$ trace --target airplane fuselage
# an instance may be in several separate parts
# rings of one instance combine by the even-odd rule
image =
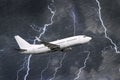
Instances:
[[[77,35],[79,36],[75,36],[62,39],[50,42],[48,42],[56,45],[60,45],[58,46],[62,49],[72,46],[79,44],[83,44],[88,42],[93,38],[83,35]],[[47,52],[52,51],[51,49],[43,44],[33,44],[31,45],[27,48],[25,49],[27,50],[20,53],[32,54],[43,53]]]

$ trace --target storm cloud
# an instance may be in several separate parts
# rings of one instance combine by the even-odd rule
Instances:
[[[37,37],[42,31],[44,24],[50,23],[50,19],[52,15],[49,9],[48,10],[48,5],[55,11],[56,11],[55,15],[53,19],[54,23],[52,25],[48,26],[46,31],[45,33],[41,38],[47,41],[50,41],[60,39],[74,35],[74,25],[73,12],[75,15],[75,22],[76,30],[75,35],[83,34],[93,37],[92,41],[88,44],[72,47],[72,49],[73,50],[65,52],[67,53],[64,60],[63,61],[62,66],[58,71],[55,80],[73,80],[76,76],[79,69],[84,66],[84,62],[87,55],[88,55],[88,51],[90,52],[90,56],[88,60],[87,61],[86,67],[82,70],[80,77],[78,80],[120,80],[120,59],[120,55],[116,53],[115,52],[114,47],[109,40],[105,38],[104,29],[102,25],[98,16],[98,6],[96,0],[56,0],[53,2],[50,0],[0,0],[0,55],[0,80],[16,80],[16,75],[22,64],[24,63],[25,57],[28,57],[28,55],[19,54],[18,52],[13,49],[19,47],[14,39],[14,35],[19,35],[32,44],[36,35]],[[107,33],[108,35],[118,47],[118,51],[119,50],[120,40],[119,31],[120,33],[120,1],[118,0],[99,0],[102,8],[101,9],[102,18],[107,29]],[[33,55],[30,62],[30,69],[31,69],[28,76],[28,80],[40,80],[41,75],[40,75],[42,70],[47,66],[47,63],[49,63],[49,66],[43,74],[43,79],[45,80],[49,79],[53,76],[55,68],[55,67],[59,66],[60,61],[64,53],[58,52],[53,52],[55,53],[50,53],[43,55]],[[25,67],[19,74],[19,80],[23,80],[24,76],[25,75],[27,70],[25,65]]]

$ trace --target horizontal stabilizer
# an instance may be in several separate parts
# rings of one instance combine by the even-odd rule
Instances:
[[[17,51],[21,52],[28,51],[26,49],[14,49]]]

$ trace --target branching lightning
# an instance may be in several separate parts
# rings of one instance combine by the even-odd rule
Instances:
[[[78,80],[80,77],[80,75],[82,71],[86,66],[87,61],[89,58],[90,54],[91,53],[87,51],[88,53],[88,54],[84,62],[84,66],[80,68],[78,72],[76,78],[75,76],[74,80]],[[76,17],[74,11],[72,11],[73,24],[74,30],[74,37],[76,33],[75,34],[76,30]]]
[[[117,46],[113,41],[107,34],[107,29],[105,25],[104,24],[101,13],[101,8],[99,0],[96,0],[98,7],[98,13],[101,24],[103,26],[104,30],[105,37],[109,40],[114,47],[116,53],[120,53],[120,51],[118,51]]]
[[[104,29],[104,32],[105,36],[111,43],[114,47],[116,53],[120,53],[120,51],[118,51],[117,46],[113,41],[107,34],[107,30],[106,26],[105,26],[103,21],[102,18],[101,12],[101,8],[99,0],[96,0],[98,7],[98,13],[101,24]],[[17,79],[15,80],[19,80],[19,76],[18,76],[21,71],[25,68],[25,64],[27,67],[27,71],[24,77],[24,80],[27,80],[28,74],[29,76],[30,67],[30,63],[32,55],[29,55],[27,59],[28,60],[25,60],[22,66],[17,72]],[[44,35],[47,29],[47,27],[53,24],[53,19],[55,15],[56,11],[55,12],[52,8],[51,9],[49,5],[48,8],[50,11],[52,15],[50,21],[50,23],[44,25],[42,31],[38,37],[41,38],[42,35]],[[50,80],[54,80],[58,71],[62,66],[63,61],[66,55],[66,53],[63,54],[65,55],[63,55],[61,60],[60,61],[59,66],[55,68],[55,71],[52,78],[48,79]],[[87,60],[89,59],[90,53],[91,52],[89,52],[84,62],[84,66],[80,68],[78,74],[77,72],[77,76],[73,79],[76,80],[78,80],[80,77],[80,75],[82,71],[86,66]],[[73,20],[74,25],[73,23],[74,29],[74,36],[76,33],[75,34],[76,30],[76,17],[74,12],[72,12]],[[45,71],[46,71],[49,66],[49,60],[47,64],[47,65],[41,72],[41,80],[42,80],[43,77],[42,76]],[[38,29],[33,26],[31,26],[34,31],[39,32],[42,30],[40,29]],[[33,44],[35,44],[37,40],[35,38]],[[51,1],[54,3],[54,0]],[[2,51],[4,50],[0,50],[1,51]]]
[[[77,76],[73,79],[75,80],[78,80],[80,77],[80,75],[82,71],[86,66],[87,60],[89,59],[90,53],[89,51],[88,54],[84,62],[84,66],[80,68],[78,74],[77,72]]]
[[[30,25],[30,26],[34,31],[39,32],[41,31],[41,28],[40,28],[34,24]]]
[[[80,77],[80,75],[82,71],[86,66],[87,60],[89,59],[90,53],[89,51],[88,54],[84,62],[84,66],[80,68],[78,72],[76,78],[75,76],[74,80],[78,80]],[[72,11],[73,24],[74,30],[74,37],[76,33],[75,34],[76,30],[76,17],[74,11]]]
[[[56,11],[53,11],[50,7],[49,5],[48,8],[50,11],[52,15],[51,18],[50,22],[51,21],[49,24],[45,24],[43,28],[43,31],[39,36],[40,39],[41,37],[45,32],[48,25],[49,26],[53,24],[53,19],[55,15]]]
[[[53,11],[48,5],[48,8],[50,11],[52,15],[51,18],[50,22],[51,21],[49,24],[46,24],[44,25],[42,33],[39,35],[39,38],[41,38],[41,37],[46,31],[47,26],[49,26],[53,24],[53,19],[55,15],[55,12],[57,11]],[[30,69],[29,65],[30,67],[30,60],[32,56],[31,54],[28,59],[27,69],[27,73],[24,78],[24,80],[26,80],[27,75],[28,76]],[[47,66],[42,72],[41,74],[49,67]],[[34,39],[34,43],[33,44],[37,43],[36,42],[36,39]],[[39,29],[39,31],[40,31],[40,30]],[[47,65],[48,65],[48,64],[47,63]],[[42,79],[42,76],[41,77]]]
[[[26,62],[26,59],[24,63],[23,62],[23,67],[18,70],[17,75],[17,79],[16,80],[20,79],[19,78],[18,76],[19,72],[23,70],[24,68],[24,64],[28,65],[27,66],[27,71],[24,77],[24,80],[27,80],[28,74],[29,76],[30,67],[30,63],[32,55],[29,55]],[[53,19],[55,15],[55,12],[57,11],[53,11],[50,7],[49,5],[48,8],[50,11],[52,15],[51,18],[50,22],[51,21],[49,24],[46,24],[44,25],[42,33],[39,35],[39,38],[41,38],[41,36],[45,33],[47,26],[49,26],[53,24]],[[40,28],[38,31],[36,28],[33,27],[36,27],[31,25],[30,28],[31,26],[33,30],[39,32],[40,32]],[[35,44],[37,40],[35,38],[33,44]],[[45,70],[42,71],[42,72],[43,73]],[[54,0],[51,1],[54,2]],[[48,66],[45,68],[46,69]]]
[[[17,71],[17,75],[16,80],[19,80],[19,73],[24,69],[26,65],[26,63],[27,59],[26,61],[27,57],[26,56],[24,62],[21,66],[21,68]]]
[[[44,72],[48,69],[49,65],[50,57],[49,57],[47,65],[41,72],[41,80],[43,80],[43,76],[42,76]]]
[[[62,66],[63,61],[66,55],[66,53],[63,54],[65,55],[63,55],[61,60],[60,61],[59,66],[55,68],[55,71],[52,78],[48,79],[50,80],[54,80],[58,71]]]
[[[24,80],[27,80],[27,78],[29,74],[30,68],[30,62],[32,55],[29,55],[27,61],[27,71],[25,77],[24,75]]]

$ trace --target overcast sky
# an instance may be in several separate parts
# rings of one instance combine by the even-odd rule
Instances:
[[[48,25],[44,34],[43,34],[41,38],[47,41],[50,41],[60,39],[74,35],[74,28],[75,30],[75,35],[78,35],[83,34],[89,36],[93,38],[91,42],[88,44],[76,46],[70,51],[64,53],[58,52],[51,53],[43,55],[39,54],[40,55],[34,55],[31,57],[30,66],[30,71],[27,80],[40,80],[42,70],[46,68],[46,67],[48,63],[48,67],[43,74],[43,80],[46,80],[52,78],[55,71],[55,68],[59,66],[61,60],[64,54],[67,53],[62,63],[62,66],[58,71],[56,75],[55,80],[72,80],[76,77],[79,70],[81,68],[84,66],[84,62],[89,53],[91,54],[87,60],[87,62],[86,67],[83,69],[78,80],[120,80],[120,70],[119,72],[120,64],[120,55],[115,52],[114,46],[105,36],[105,30],[101,24],[101,22],[99,18],[98,7],[96,0],[53,0],[53,2],[50,0],[0,0],[0,56],[0,80],[17,80],[17,72],[22,66],[27,59],[29,55],[25,55],[21,54],[14,50],[14,48],[18,48],[18,46],[14,38],[15,35],[19,35],[25,39],[27,41],[32,44],[35,38],[35,36],[39,36],[42,31],[42,27],[43,29],[44,25],[50,23],[50,20],[52,16],[52,14],[48,8],[48,5],[55,13],[55,14],[53,18],[53,24],[49,26]],[[120,31],[120,1],[118,0],[99,0],[100,2],[102,19],[107,30],[107,34],[111,40],[112,39],[118,48],[118,50],[120,50],[119,45],[120,47],[120,35],[119,37]],[[18,80],[24,80],[24,77],[26,73],[27,69],[26,63],[24,67],[19,73],[18,76]]]

